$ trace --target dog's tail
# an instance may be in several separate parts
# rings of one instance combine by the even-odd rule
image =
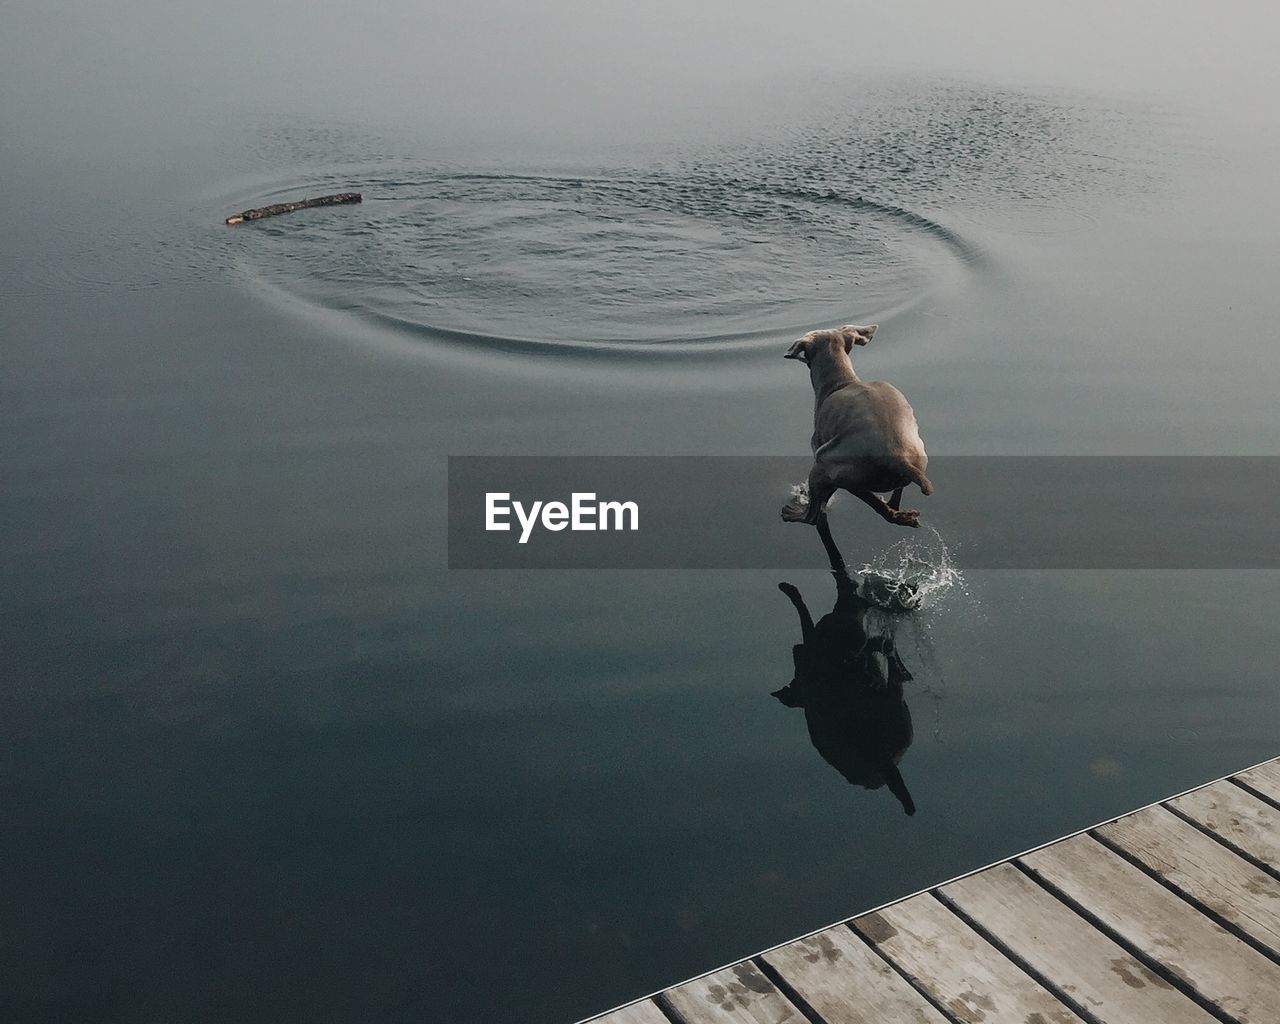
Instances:
[[[933,493],[934,487],[922,470],[916,467],[911,467],[911,476],[925,496],[929,496]]]
[[[891,763],[886,770],[886,780],[889,790],[900,802],[906,814],[910,816],[916,813],[915,805],[897,766]]]

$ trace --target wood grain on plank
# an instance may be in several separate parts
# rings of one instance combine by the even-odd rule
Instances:
[[[597,1018],[593,1018],[590,1024],[670,1024],[669,1020],[651,1000],[646,999],[620,1008],[612,1012]]]
[[[1078,1005],[1086,1008],[1096,1018],[1112,1024],[1151,1024],[1208,1024],[1216,1019],[1008,862],[942,887],[940,892],[1006,948]]]
[[[947,1020],[902,977],[845,926],[841,925],[764,954],[764,959],[803,1000],[829,1024],[948,1024]]]
[[[1242,782],[1271,800],[1280,803],[1280,759],[1276,759],[1235,776]]]
[[[853,926],[959,1021],[989,1024],[1081,1024],[1079,1017],[930,894],[922,894],[853,920]]]
[[[1172,800],[1169,805],[1250,856],[1268,865],[1280,866],[1280,811],[1228,781],[1221,781]]]
[[[1181,892],[1219,915],[1280,956],[1280,882],[1164,808],[1151,806],[1098,828],[1096,832]]]
[[[1128,943],[1239,1021],[1264,1021],[1280,1004],[1280,967],[1087,834],[1079,835],[1059,842],[1021,858],[1021,862],[1041,878],[1065,894]]]
[[[753,964],[747,961],[684,984],[666,992],[664,997],[688,1024],[804,1024],[804,1017]]]

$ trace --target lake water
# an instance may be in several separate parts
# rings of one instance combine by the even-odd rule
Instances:
[[[797,61],[802,33],[771,36],[763,4],[736,35],[704,15],[614,13],[635,46],[608,60],[609,18],[555,5],[547,23],[513,8],[504,21],[396,6],[366,33],[302,25],[300,41],[136,3],[121,15],[11,10],[3,48],[0,354],[4,690],[0,702],[0,1017],[17,1020],[569,1021],[1277,753],[1280,577],[1266,571],[972,571],[895,625],[914,739],[897,752],[914,815],[885,787],[853,786],[811,743],[804,714],[772,696],[791,678],[799,621],[777,583],[792,582],[817,618],[837,597],[817,541],[810,567],[780,571],[448,571],[445,457],[463,454],[791,455],[804,477],[812,398],[804,373],[780,356],[799,331],[848,320],[882,325],[855,365],[909,395],[932,454],[1277,455],[1275,71],[1262,43],[1275,16],[1259,8],[1228,29],[1123,12],[1104,39],[1004,12],[949,27],[888,21],[882,63]],[[844,501],[831,525],[849,563],[883,562],[903,534]],[[221,219],[248,206],[353,187],[365,202],[227,229]],[[723,81],[688,58],[703,48],[726,63]],[[779,52],[767,67],[727,55]]]

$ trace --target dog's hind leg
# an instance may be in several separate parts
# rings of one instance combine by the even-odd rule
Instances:
[[[918,528],[920,524],[918,511],[895,509],[880,496],[870,491],[860,490],[852,492],[886,520],[892,524]]]
[[[824,518],[827,503],[835,493],[837,486],[816,463],[810,473],[808,481],[809,499],[808,513],[804,521],[815,526]]]

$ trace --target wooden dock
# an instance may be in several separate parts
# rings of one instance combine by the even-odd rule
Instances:
[[[1273,1024],[1280,1021],[1280,759],[1276,759],[893,903],[594,1018],[595,1024],[1025,1024]]]

